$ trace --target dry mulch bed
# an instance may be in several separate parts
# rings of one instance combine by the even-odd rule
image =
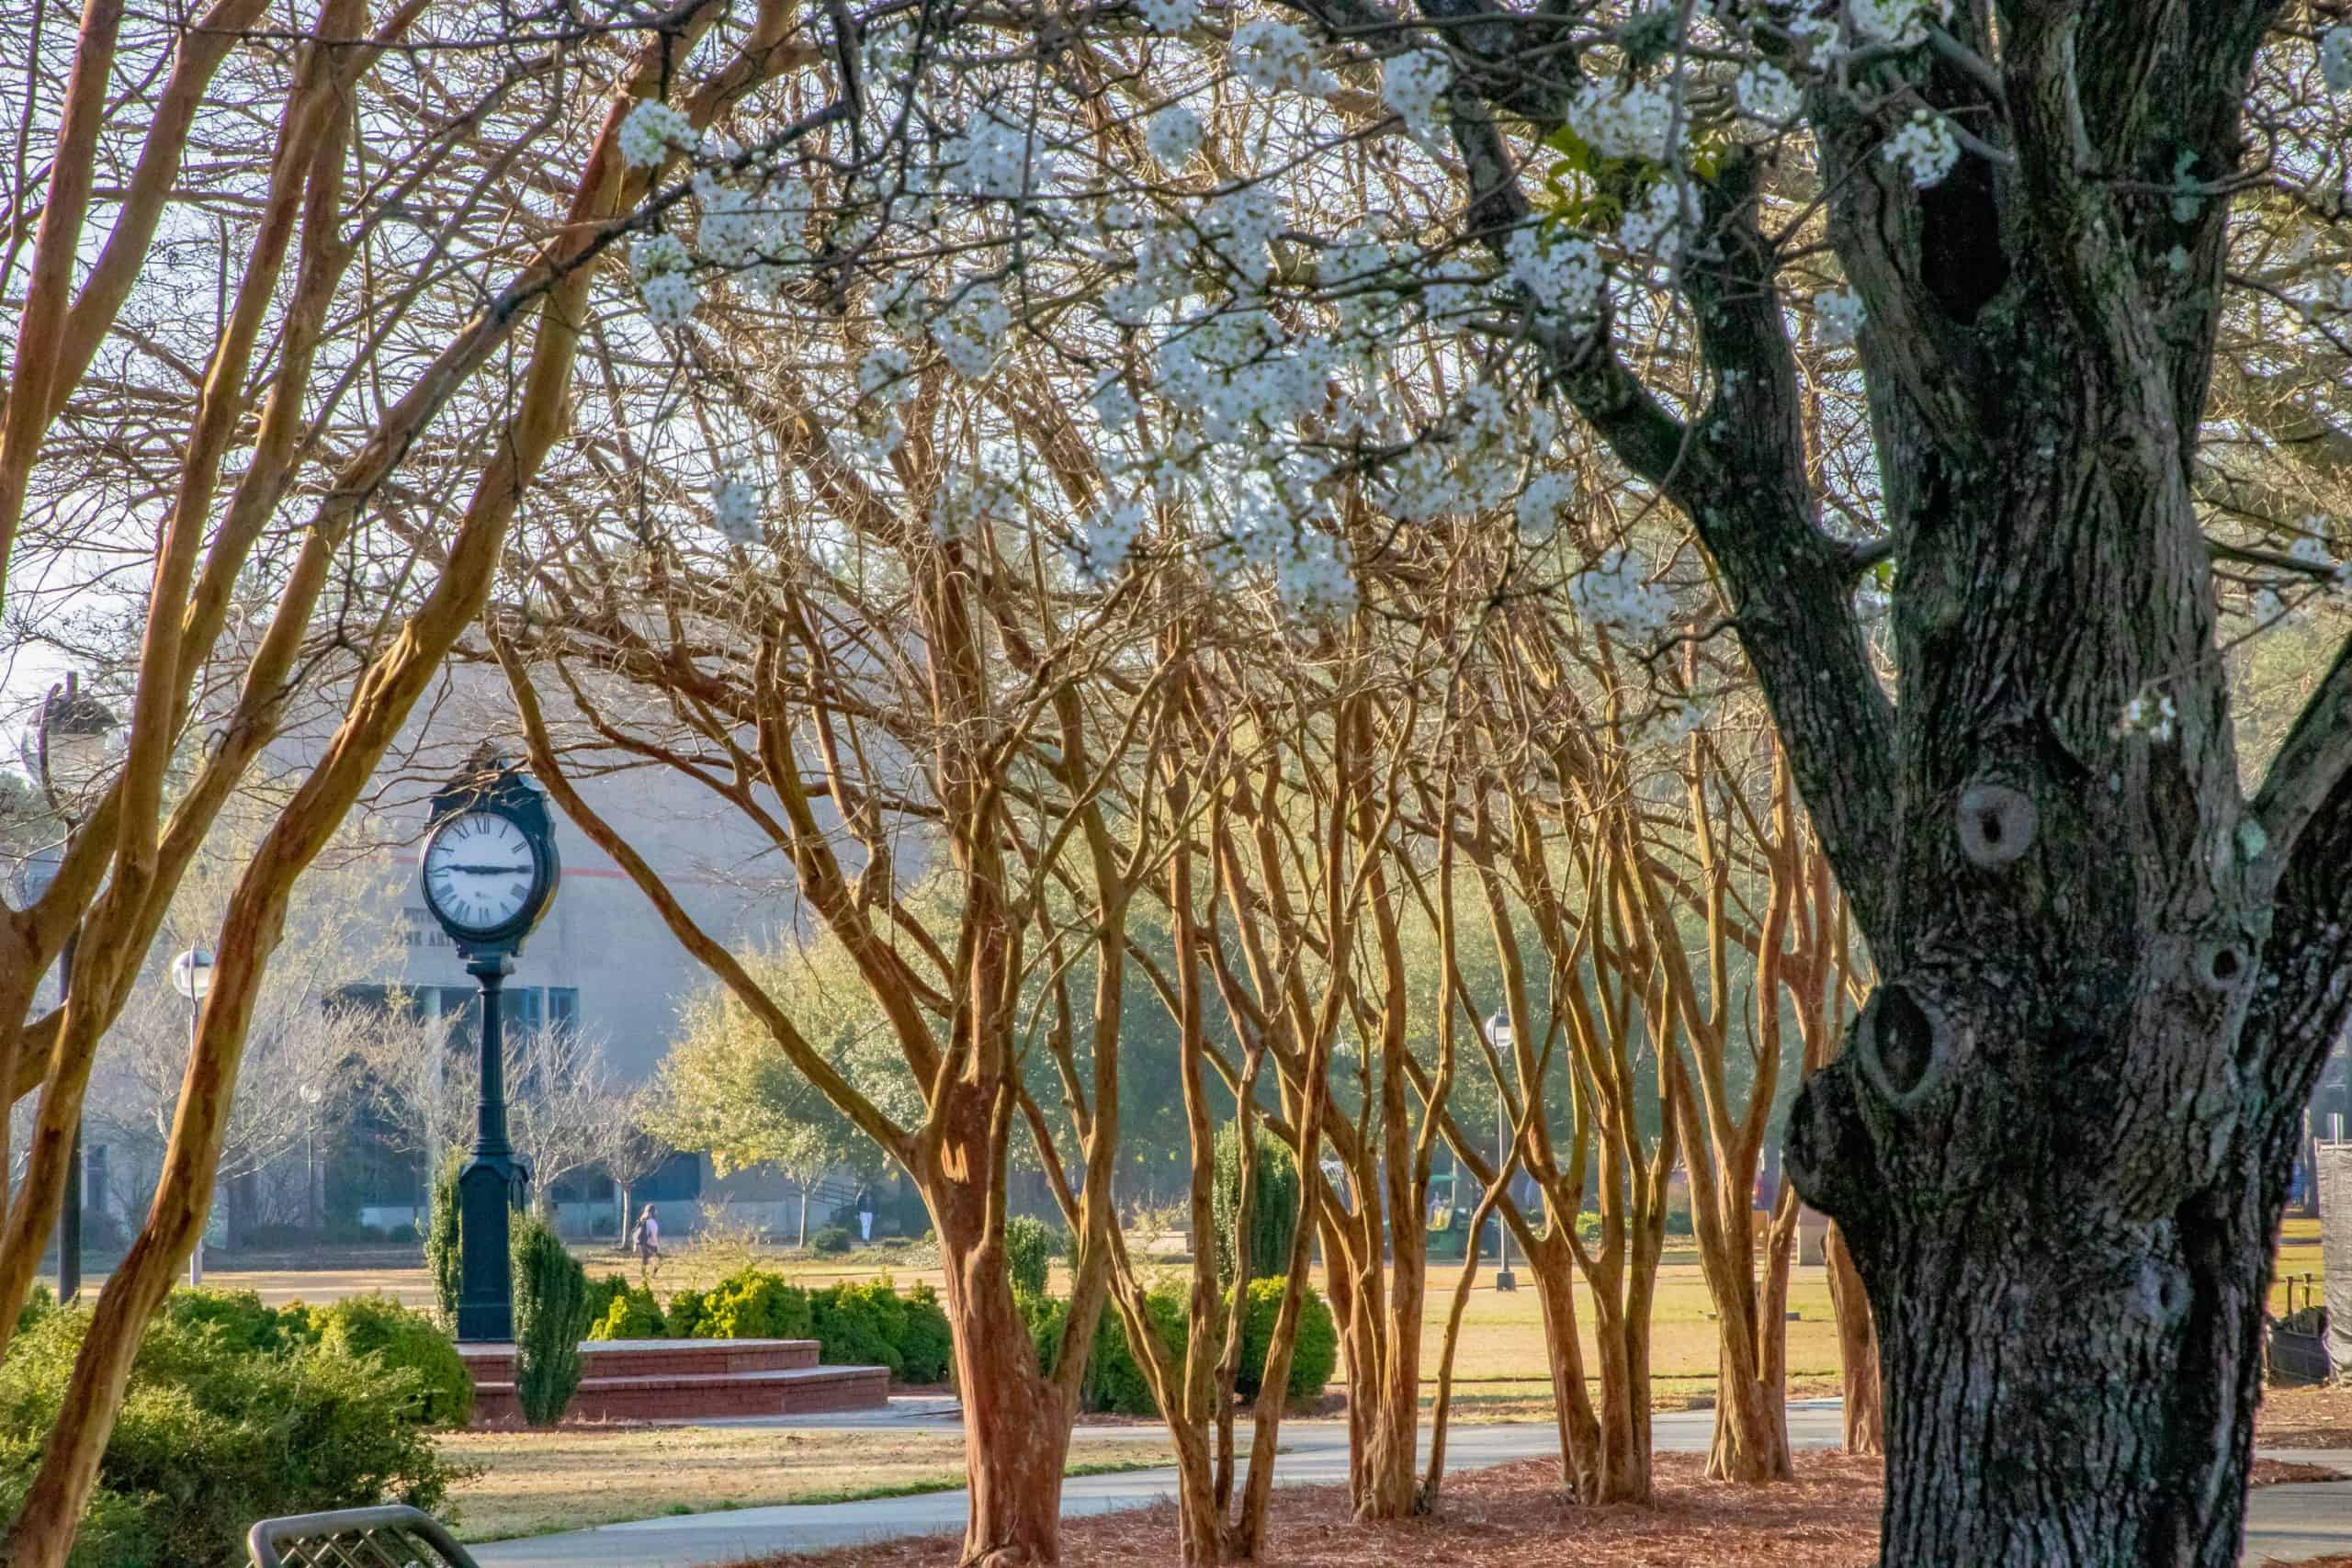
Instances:
[[[1749,1490],[1703,1480],[1701,1455],[1657,1455],[1657,1506],[1581,1506],[1563,1497],[1553,1460],[1531,1460],[1449,1476],[1437,1517],[1388,1524],[1354,1523],[1343,1486],[1289,1487],[1273,1495],[1265,1561],[1292,1568],[1408,1568],[1424,1564],[1479,1568],[1866,1568],[1876,1562],[1882,1485],[1880,1461],[1808,1450],[1797,1455],[1794,1484]],[[1172,1503],[1064,1522],[1063,1559],[1077,1564],[1135,1564],[1163,1568],[1174,1558],[1177,1518]],[[760,1560],[757,1568],[953,1568],[961,1542],[956,1536],[933,1536]],[[2327,1467],[2257,1460],[2253,1483],[2256,1486],[2345,1478]],[[2297,1568],[2352,1568],[2352,1558],[2327,1558]]]
[[[2256,1458],[2253,1462],[2249,1483],[2252,1489],[2278,1484],[2335,1482],[2348,1479],[2344,1472],[2324,1465]]]
[[[1449,1476],[1437,1517],[1383,1525],[1354,1523],[1344,1487],[1289,1487],[1274,1493],[1264,1560],[1289,1568],[1404,1568],[1424,1564],[1487,1568],[1685,1568],[1695,1562],[1729,1568],[1866,1568],[1876,1562],[1881,1483],[1880,1462],[1827,1452],[1799,1455],[1795,1484],[1747,1490],[1702,1481],[1701,1455],[1658,1455],[1656,1507],[1580,1506],[1562,1496],[1555,1461],[1533,1460]],[[1063,1559],[1070,1563],[1168,1565],[1175,1554],[1177,1521],[1172,1503],[1064,1522]],[[764,1559],[765,1568],[953,1568],[960,1541],[942,1536]]]
[[[2352,1386],[2339,1384],[2267,1389],[2256,1422],[2256,1443],[2261,1446],[2278,1448],[2352,1448]]]

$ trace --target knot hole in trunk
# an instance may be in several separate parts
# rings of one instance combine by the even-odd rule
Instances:
[[[1963,789],[1958,802],[1958,833],[1962,852],[1974,865],[1989,868],[2008,864],[2023,855],[2034,838],[2038,813],[2030,795],[2007,784],[1979,783]]]
[[[1881,1092],[1900,1110],[1917,1105],[1942,1075],[1940,1070],[1949,1058],[1947,1028],[1909,988],[1899,982],[1883,985],[1872,994],[1856,1033],[1865,1064]]]

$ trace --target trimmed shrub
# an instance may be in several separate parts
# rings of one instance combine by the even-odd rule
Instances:
[[[512,1216],[511,1247],[514,1277],[516,1398],[526,1421],[532,1426],[548,1426],[560,1419],[582,1376],[579,1344],[588,1330],[586,1274],[551,1229],[535,1214],[525,1212]]]
[[[591,1279],[587,1291],[587,1306],[592,1324],[601,1322],[606,1315],[614,1301],[629,1293],[631,1287],[626,1277],[618,1273],[609,1273],[601,1279]]]
[[[435,1510],[464,1472],[440,1459],[418,1415],[419,1396],[414,1371],[295,1339],[274,1352],[233,1348],[219,1319],[177,1324],[167,1311],[150,1327],[136,1359],[120,1414],[101,1461],[94,1495],[71,1560],[75,1568],[229,1568],[244,1563],[243,1532],[260,1517],[399,1501]],[[50,1312],[10,1346],[0,1369],[0,1507],[14,1513],[28,1487],[57,1416],[90,1314],[80,1309]]]
[[[214,1333],[226,1351],[245,1354],[276,1353],[300,1344],[316,1342],[319,1335],[310,1323],[308,1311],[297,1305],[283,1310],[266,1306],[254,1292],[185,1288],[173,1291],[163,1308],[163,1319],[189,1333]]]
[[[810,1298],[815,1335],[820,1345],[820,1358],[826,1364],[888,1367],[894,1381],[903,1378],[904,1361],[899,1346],[907,1327],[906,1305],[890,1280],[886,1278],[861,1285],[844,1281]]]
[[[474,1397],[473,1383],[455,1346],[426,1314],[411,1310],[385,1294],[349,1297],[326,1307],[311,1309],[308,1317],[318,1344],[355,1357],[371,1359],[387,1367],[405,1369],[416,1374],[420,1417],[429,1426],[463,1427],[470,1419]]]
[[[837,1255],[850,1252],[855,1244],[849,1231],[844,1227],[830,1224],[819,1229],[810,1238],[809,1247],[814,1253]]]
[[[1236,1275],[1238,1247],[1247,1242],[1250,1278],[1255,1280],[1286,1275],[1296,1225],[1300,1182],[1292,1151],[1260,1128],[1255,1129],[1256,1171],[1249,1235],[1238,1235],[1242,1156],[1238,1122],[1227,1122],[1219,1130],[1214,1150],[1213,1214],[1218,1238],[1217,1265],[1220,1286],[1229,1291]]]
[[[1008,1266],[1015,1295],[1046,1293],[1052,1259],[1063,1252],[1063,1238],[1058,1229],[1031,1215],[1015,1215],[1006,1222],[1005,1247]]]
[[[667,1337],[674,1338],[703,1337],[702,1328],[707,1310],[707,1299],[704,1292],[690,1288],[674,1292],[663,1313]]]
[[[692,1337],[709,1338],[813,1338],[814,1325],[808,1292],[786,1282],[782,1276],[754,1268],[746,1268],[718,1283],[705,1299]]]
[[[905,1325],[899,1342],[902,1379],[910,1384],[932,1384],[948,1381],[953,1360],[952,1329],[935,1288],[926,1282],[915,1286],[905,1300]]]
[[[605,1311],[593,1321],[586,1337],[600,1340],[630,1340],[665,1337],[668,1332],[664,1316],[649,1288],[628,1289],[611,1298]]]
[[[453,1147],[445,1157],[431,1188],[428,1221],[424,1241],[425,1263],[433,1285],[438,1318],[443,1327],[454,1333],[460,1284],[460,1252],[458,1181],[464,1156]]]
[[[1286,1391],[1291,1401],[1312,1398],[1321,1393],[1337,1367],[1340,1339],[1332,1312],[1310,1285],[1305,1288],[1295,1339]],[[1254,1401],[1261,1393],[1273,1327],[1287,1282],[1280,1278],[1253,1280],[1250,1286],[1248,1314],[1244,1321],[1241,1360],[1236,1378],[1237,1393]]]
[[[1159,1413],[1147,1374],[1132,1350],[1122,1317],[1114,1305],[1106,1303],[1100,1319],[1081,1396],[1089,1409],[1136,1416],[1150,1416]],[[1146,1295],[1146,1314],[1159,1339],[1181,1368],[1185,1359],[1190,1319],[1188,1292],[1172,1285],[1154,1289]]]

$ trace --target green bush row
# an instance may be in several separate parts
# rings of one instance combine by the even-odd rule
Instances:
[[[229,1568],[244,1561],[243,1531],[265,1517],[400,1501],[434,1511],[465,1472],[436,1454],[428,1428],[461,1416],[471,1397],[455,1351],[424,1317],[379,1296],[319,1308],[267,1308],[251,1292],[176,1292],[143,1339],[71,1561],[74,1568]],[[13,1516],[28,1488],[58,1413],[91,1314],[44,1304],[28,1313],[0,1362],[0,1509]]]
[[[1133,1353],[1118,1313],[1106,1305],[1099,1321],[1080,1396],[1083,1406],[1091,1411],[1142,1416],[1159,1415],[1147,1373]],[[1329,1309],[1310,1285],[1303,1296],[1287,1385],[1288,1398],[1295,1402],[1318,1396],[1337,1368],[1339,1343],[1336,1325]],[[1285,1281],[1270,1277],[1250,1281],[1236,1391],[1246,1400],[1258,1398]],[[1145,1310],[1156,1336],[1181,1371],[1188,1352],[1189,1290],[1168,1284],[1147,1293]],[[1066,1300],[1024,1292],[1018,1299],[1042,1368],[1050,1373],[1057,1358],[1069,1310]]]
[[[708,1291],[681,1290],[661,1305],[650,1291],[615,1274],[590,1286],[591,1339],[671,1338],[792,1338],[818,1340],[821,1360],[831,1365],[886,1365],[896,1382],[926,1385],[945,1380],[952,1359],[948,1322],[934,1288],[923,1283],[902,1296],[888,1277],[861,1284],[844,1281],[826,1289],[806,1290],[770,1271],[746,1267]]]

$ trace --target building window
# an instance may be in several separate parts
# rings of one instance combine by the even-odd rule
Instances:
[[[552,1031],[576,1032],[579,1026],[579,993],[576,987],[545,987],[545,1026]]]

